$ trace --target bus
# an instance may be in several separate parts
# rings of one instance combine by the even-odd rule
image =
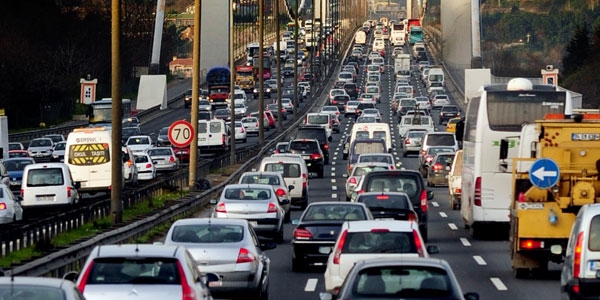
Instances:
[[[293,34],[292,39],[293,37],[296,33],[296,31],[295,22],[288,22],[286,26],[286,30],[292,32]]]
[[[247,65],[252,65],[253,61],[253,57],[258,55],[260,49],[259,47],[259,43],[255,42],[253,42],[248,44],[246,49],[247,59]]]
[[[226,99],[229,97],[231,80],[231,72],[229,68],[224,66],[214,67],[208,70],[206,77],[207,86],[208,90],[208,96],[210,101],[214,108],[221,106],[227,106]]]
[[[501,169],[499,163],[500,145],[501,139],[518,138],[522,128],[526,124],[532,124],[539,119],[543,119],[546,114],[558,113],[568,115],[572,115],[572,102],[570,94],[550,85],[534,85],[530,80],[523,78],[513,78],[506,84],[492,84],[481,87],[479,95],[471,99],[467,109],[462,140],[463,147],[462,190],[460,214],[464,221],[466,228],[471,228],[473,237],[481,237],[489,225],[504,226],[508,233],[509,225],[509,208],[511,201],[510,194],[512,183],[512,173]],[[517,144],[515,141],[509,149],[509,153],[515,153]]]
[[[265,53],[264,55],[263,53],[263,80],[267,80],[271,78],[271,67],[272,63],[270,55]],[[255,79],[257,82],[260,78],[259,69],[259,58],[258,53],[257,55],[253,57],[252,62],[253,60],[252,64],[254,69],[254,73]]]
[[[112,98],[103,98],[103,99],[93,102],[88,106],[88,111],[86,115],[88,118],[89,123],[89,127],[103,127],[112,128]],[[124,117],[128,117],[132,116],[132,105],[130,99],[122,99],[122,111],[120,119]]]

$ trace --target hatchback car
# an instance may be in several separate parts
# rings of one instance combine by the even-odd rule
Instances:
[[[455,155],[455,153],[438,153],[432,160],[427,171],[427,176],[426,180],[428,186],[434,187],[440,185],[448,186],[448,181],[447,177],[451,168]]]
[[[329,105],[327,105],[322,107],[320,112],[323,113],[327,113],[331,115],[339,115],[340,113],[340,112],[337,106]]]
[[[299,220],[291,220],[296,227],[293,232],[292,247],[292,271],[300,271],[311,265],[322,266],[324,265],[332,250],[341,228],[342,224],[346,221],[365,220],[372,220],[372,216],[367,208],[364,204],[360,203],[328,202],[316,202],[308,204]]]
[[[380,220],[367,220],[369,221],[345,222],[342,227],[334,248],[334,252],[329,257],[324,275],[326,291],[331,291],[340,287],[352,267],[357,261],[375,258],[393,258],[397,260],[402,260],[406,258],[427,257],[431,253],[438,253],[439,251],[436,246],[426,246],[420,234],[416,223],[412,221]]]
[[[245,129],[247,134],[252,134],[250,133],[257,134],[258,136],[259,130],[259,126],[258,119],[255,117],[245,117],[241,119],[241,121]]]
[[[141,152],[143,153],[138,153],[134,155],[135,162],[135,166],[137,169],[137,180],[153,180],[156,176],[156,169],[153,162],[151,157],[147,153]]]
[[[433,96],[433,98],[431,101],[432,105],[432,109],[438,109],[446,105],[450,105],[450,102],[448,96],[444,94],[440,94]]]
[[[223,109],[219,109],[215,110],[214,114],[214,118],[223,120],[227,122],[231,120],[231,110],[229,109],[221,108]]]
[[[389,164],[385,163],[365,162],[360,163],[356,163],[353,168],[346,181],[345,187],[346,195],[346,202],[351,200],[350,196],[356,187],[358,183],[364,175],[372,171],[389,170],[390,168]]]
[[[215,210],[213,214],[214,218],[227,218],[246,219],[254,229],[257,234],[274,238],[278,244],[283,242],[283,226],[285,215],[285,209],[281,206],[289,204],[286,200],[280,201],[275,191],[271,185],[261,184],[228,184],[222,191],[219,201],[211,200],[211,203],[216,204]]]
[[[157,147],[155,148],[151,148],[147,150],[148,156],[149,154],[151,158],[157,171],[171,171],[179,169],[179,160],[176,156],[172,148],[170,147]]]
[[[350,115],[354,115],[356,112],[356,107],[361,103],[358,101],[348,101],[345,106],[344,113],[344,117],[348,117]]]
[[[28,146],[27,151],[29,152],[29,156],[37,160],[51,160],[53,143],[52,139],[48,138],[36,138],[31,141]]]
[[[5,224],[14,222],[19,221],[23,219],[23,209],[20,204],[16,197],[10,189],[5,184],[0,184],[0,224]]]
[[[144,244],[124,244],[120,245],[108,245],[96,246],[89,255],[76,282],[78,288],[88,300],[124,299],[133,296],[148,300],[181,299],[192,299],[213,300],[208,285],[218,286],[221,282],[218,275],[211,273],[205,273],[206,279],[198,280],[203,277],[197,263],[187,249],[181,246],[154,245]]]
[[[479,294],[471,292],[463,294],[457,279],[448,263],[440,259],[416,257],[411,259],[407,257],[400,260],[392,258],[382,258],[357,261],[347,274],[345,280],[337,292],[336,299],[454,299],[479,300]],[[333,295],[328,293],[322,293],[319,300],[333,300]]]
[[[172,245],[185,246],[195,261],[201,265],[201,270],[205,272],[213,272],[220,276],[220,284],[209,287],[213,295],[221,297],[231,296],[235,297],[250,296],[257,299],[263,299],[268,294],[270,277],[270,260],[262,251],[275,248],[276,244],[272,242],[260,242],[253,229],[246,220],[232,219],[188,218],[190,219],[181,219],[172,224],[166,236],[164,245]]]
[[[460,110],[458,106],[454,105],[445,105],[441,107],[439,115],[439,125],[442,125],[447,122],[451,119],[458,117],[460,117]]]
[[[376,103],[377,101],[377,100],[373,94],[362,93],[359,98],[359,102],[362,103]]]
[[[381,122],[381,115],[378,109],[374,108],[366,108],[368,109],[364,109],[361,115],[361,116],[365,117],[366,116],[371,116],[375,118],[376,120],[376,122]]]
[[[426,150],[425,154],[418,157],[418,168],[424,178],[428,176],[429,169],[432,164],[432,162],[437,155],[443,153],[449,153],[453,154],[456,150],[452,147],[444,146],[433,146],[435,147],[430,147]]]
[[[31,299],[71,300],[84,300],[83,296],[72,281],[65,279],[38,277],[5,276],[7,277],[0,277],[0,296],[4,299],[10,300]]]
[[[130,148],[132,152],[136,153],[137,152],[144,152],[153,146],[152,138],[149,136],[144,135],[140,135],[136,136],[130,136],[124,145]]]
[[[286,186],[285,180],[280,172],[256,172],[245,172],[241,175],[238,184],[267,184],[273,186],[273,187],[282,207],[284,208],[285,212],[285,217],[284,222],[289,222],[291,215],[291,197],[290,192],[296,187],[292,185]],[[282,203],[287,202],[287,205]]]
[[[407,157],[411,153],[419,153],[422,145],[422,141],[424,137],[427,132],[424,128],[423,130],[417,129],[410,129],[405,133],[405,137],[403,137],[403,142],[401,143],[402,147],[402,151],[403,157]]]
[[[340,72],[338,76],[337,81],[348,82],[354,82],[355,80],[354,75],[350,72]]]

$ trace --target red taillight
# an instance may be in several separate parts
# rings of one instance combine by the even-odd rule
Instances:
[[[329,145],[327,143],[324,145],[324,149],[327,150],[329,149]]]
[[[83,294],[84,292],[85,286],[87,283],[91,270],[94,265],[94,261],[91,261],[87,268],[82,275],[82,279],[79,284],[78,287],[79,291]]]
[[[426,153],[426,151],[424,150],[421,151],[421,156],[424,156]]]
[[[423,244],[420,237],[419,232],[418,234],[417,230],[413,229],[413,237],[415,241],[415,245],[417,250],[420,257],[423,257],[425,252],[423,248]]]
[[[216,208],[215,211],[218,212],[222,213],[226,213],[226,210],[225,203],[219,203]]]
[[[521,249],[529,249],[527,250],[543,248],[543,241],[537,240],[527,239],[523,239],[522,241],[521,239],[519,244]]]
[[[182,296],[182,300],[193,300],[197,299],[197,297],[194,290],[189,284],[184,270],[180,262],[178,260],[177,262],[178,272],[181,279]]]
[[[312,154],[310,157],[311,161],[312,160],[322,159],[322,155],[318,154]]]
[[[259,127],[259,123],[257,121],[255,125],[257,127]]]
[[[411,143],[410,139],[405,139],[405,144],[407,145]]]
[[[147,169],[151,169],[152,168],[152,164],[148,163],[147,162],[146,167]]]
[[[255,256],[246,249],[244,248],[240,248],[238,255],[238,257],[236,263],[245,263],[252,262],[256,259]]]
[[[333,264],[339,264],[340,262],[340,258],[341,254],[345,241],[346,236],[347,234],[347,230],[345,230],[341,235],[336,249],[335,250],[333,260]]]
[[[408,214],[408,221],[411,222],[416,222],[418,221],[417,218],[416,214],[411,212],[409,213]]]
[[[369,231],[372,233],[388,233],[389,231],[389,229],[385,228],[374,228]]]
[[[332,100],[331,103],[333,104],[337,104],[337,100]]]
[[[431,162],[433,160],[433,156],[428,155],[428,156],[425,157],[425,161],[427,162]]]
[[[433,165],[432,168],[433,171],[441,171],[442,169],[442,165],[438,163],[437,163]]]
[[[302,184],[303,188],[306,188],[307,186],[308,181],[308,177],[306,173],[303,173],[302,176]]]
[[[581,258],[583,243],[583,232],[580,232],[577,237],[577,240],[574,248],[573,265],[573,278],[579,278],[580,274],[581,264]],[[579,288],[579,286],[576,287]]]
[[[0,210],[6,210],[7,208],[7,207],[6,203],[0,203]]]
[[[304,240],[308,240],[313,238],[311,233],[308,230],[304,229],[296,228],[293,233],[293,235],[295,239]]]
[[[275,204],[271,202],[268,206],[267,213],[275,213],[277,212],[277,208]]]
[[[286,195],[286,194],[285,190],[284,190],[280,188],[278,190],[277,188],[276,194],[278,197],[282,197]]]
[[[169,160],[171,163],[175,163],[175,157],[174,156],[170,156]]]
[[[244,133],[245,131],[244,127],[241,127],[241,133]]]
[[[127,166],[131,167],[133,164],[134,163],[130,160],[127,161]]]
[[[66,187],[67,193],[67,197],[71,197],[71,187],[69,186]],[[0,208],[1,210],[1,206]]]
[[[222,136],[222,142],[224,146],[226,141],[226,136],[224,133]]]
[[[389,200],[389,196],[387,195],[377,195],[376,198],[376,200]]]
[[[24,198],[24,189],[21,189],[21,197]]]
[[[426,211],[427,213],[428,207],[427,191],[423,190],[421,193],[420,202],[420,206],[422,210],[425,214]]]
[[[477,177],[475,183],[474,193],[473,198],[475,207],[476,206],[481,206],[481,177]]]
[[[355,177],[352,177],[347,181],[351,184],[357,184],[357,181]]]

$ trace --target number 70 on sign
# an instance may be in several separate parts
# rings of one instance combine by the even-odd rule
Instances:
[[[191,124],[187,121],[183,120],[178,120],[170,125],[168,133],[168,137],[171,143],[176,147],[187,147],[192,141],[194,135],[194,131]]]

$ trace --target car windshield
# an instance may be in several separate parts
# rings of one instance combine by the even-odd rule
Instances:
[[[407,265],[399,266],[386,266],[367,268],[360,271],[351,283],[350,295],[344,295],[344,298],[355,299],[378,299],[383,298],[390,299],[450,299],[454,293],[452,286],[447,273],[444,269],[438,267]]]
[[[244,231],[242,226],[237,225],[215,224],[192,224],[186,225],[175,226],[170,239],[174,242],[187,243],[230,243],[242,241]]]
[[[91,266],[86,284],[91,285],[135,284],[140,285],[181,285],[181,280],[177,258],[165,257],[147,257],[133,256],[131,257],[122,257],[96,258]]]
[[[149,157],[145,155],[136,155],[134,156],[135,158],[135,163],[145,163],[149,162]]]
[[[130,138],[127,143],[129,145],[145,145],[150,144],[150,143],[148,138]]]
[[[25,167],[26,166],[34,163],[35,162],[30,159],[18,159],[14,160],[7,160],[3,162],[4,165],[7,171],[23,171]]]
[[[230,200],[267,200],[271,199],[272,195],[271,194],[271,190],[258,188],[229,188],[224,191],[224,198]]]
[[[280,185],[281,183],[277,175],[244,175],[240,181],[240,183],[249,184],[261,184],[276,185]]]
[[[325,221],[329,220],[331,221],[340,222],[346,220],[366,220],[367,217],[363,209],[355,205],[345,205],[342,204],[338,205],[313,205],[307,208],[306,212],[303,214],[302,221]]]

